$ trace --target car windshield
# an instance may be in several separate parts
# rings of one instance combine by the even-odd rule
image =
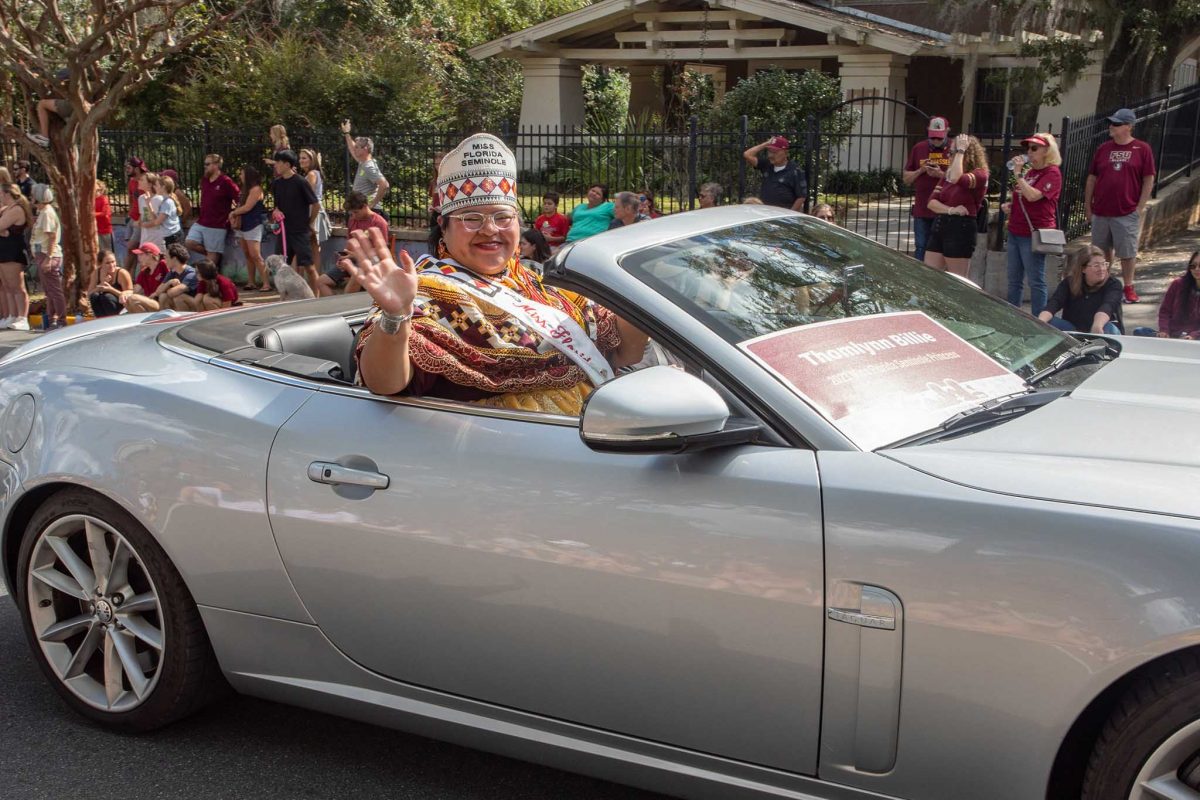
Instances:
[[[1026,378],[1047,365],[1076,341],[965,282],[927,267],[903,254],[823,222],[798,216],[754,222],[674,241],[629,254],[621,260],[623,268],[695,316],[722,337],[735,344],[790,328],[845,318],[915,311],[924,313],[1014,373]]]

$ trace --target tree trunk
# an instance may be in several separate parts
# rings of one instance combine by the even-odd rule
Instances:
[[[96,173],[98,150],[98,131],[94,126],[80,123],[73,119],[64,126],[60,119],[51,116],[51,150],[53,165],[47,165],[48,178],[55,193],[61,225],[61,245],[63,253],[63,288],[68,310],[72,313],[89,312],[90,308],[85,291],[96,261],[97,249],[96,223],[94,210]]]
[[[1137,52],[1137,43],[1131,38],[1131,26],[1126,25],[1106,56],[1103,65],[1097,104],[1098,110],[1105,114],[1134,103],[1145,97],[1163,92],[1171,80],[1173,59],[1182,45],[1182,37],[1176,36],[1164,42],[1165,51],[1150,60]]]

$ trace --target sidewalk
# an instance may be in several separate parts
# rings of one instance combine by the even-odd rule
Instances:
[[[1126,330],[1131,334],[1135,327],[1142,326],[1157,328],[1158,307],[1168,286],[1173,279],[1183,273],[1190,255],[1200,249],[1200,226],[1173,235],[1152,249],[1139,255],[1135,286],[1141,300],[1138,304],[1124,304],[1122,313]],[[1118,264],[1113,272],[1119,276],[1120,269]]]

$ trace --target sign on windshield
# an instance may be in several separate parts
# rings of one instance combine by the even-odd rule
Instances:
[[[767,334],[740,343],[740,347],[791,387],[858,446],[869,451],[938,426],[950,416],[996,398],[1027,390],[1024,380],[922,312],[898,312],[815,323]]]

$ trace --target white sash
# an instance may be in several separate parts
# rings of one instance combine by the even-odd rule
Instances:
[[[531,329],[536,331],[550,344],[583,370],[595,388],[614,377],[613,369],[590,337],[569,314],[528,298],[501,284],[482,280],[460,271],[447,273],[435,268],[428,273],[452,280],[469,294],[500,308],[518,319]],[[462,266],[448,258],[442,262],[458,269]]]

